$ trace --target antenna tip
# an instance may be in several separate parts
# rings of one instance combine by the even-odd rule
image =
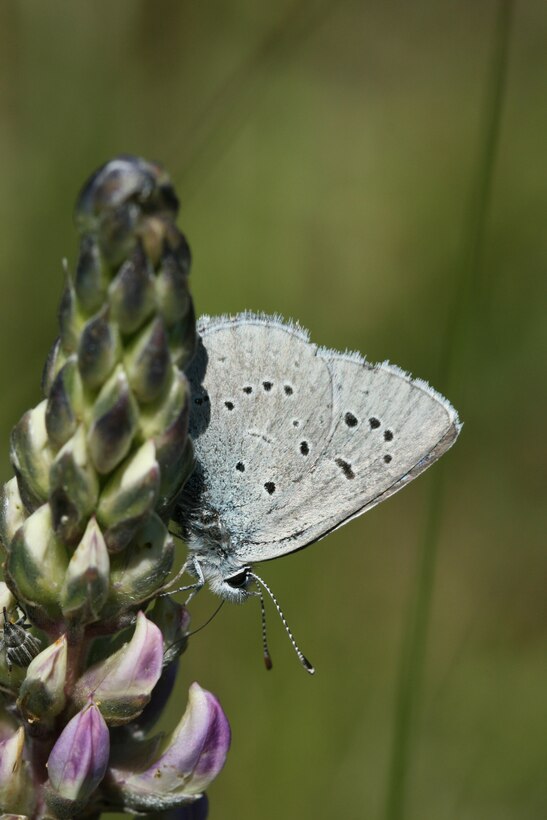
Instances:
[[[270,655],[266,653],[264,655],[264,661],[266,669],[269,671],[273,668],[273,663]]]
[[[308,660],[305,656],[302,656],[302,662],[304,667],[309,674],[314,675],[316,670],[315,669],[315,668]]]

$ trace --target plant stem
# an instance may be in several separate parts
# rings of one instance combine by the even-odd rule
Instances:
[[[461,270],[452,309],[443,343],[441,358],[441,382],[446,389],[453,387],[461,363],[464,337],[472,311],[473,296],[479,280],[486,229],[490,210],[492,186],[506,87],[508,56],[515,0],[498,0],[491,61],[487,80],[483,127],[480,134],[478,162],[464,235]],[[415,586],[409,605],[408,624],[402,647],[396,698],[394,730],[385,809],[385,820],[403,820],[407,806],[407,789],[411,757],[416,740],[416,720],[421,697],[436,566],[443,507],[444,465],[442,461],[437,467],[428,502],[424,532],[420,551]]]

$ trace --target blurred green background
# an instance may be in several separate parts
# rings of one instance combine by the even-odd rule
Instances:
[[[506,95],[480,270],[469,282],[450,380],[441,365],[451,308],[465,284],[470,225],[499,2],[290,0],[269,4],[248,0],[201,2],[125,0],[88,2],[13,0],[0,4],[0,290],[1,478],[9,478],[8,433],[24,410],[38,402],[41,365],[56,332],[56,307],[63,286],[62,257],[74,262],[77,247],[71,212],[79,186],[96,166],[122,151],[161,161],[172,175],[182,202],[180,221],[194,252],[192,288],[198,312],[277,311],[309,327],[314,341],[333,347],[359,349],[371,360],[390,359],[448,393],[465,423],[461,439],[444,460],[444,494],[423,690],[412,737],[404,820],[528,820],[547,817],[547,546],[545,540],[547,230],[547,5],[533,0],[517,2],[511,30]],[[225,770],[210,789],[211,818],[386,819],[401,652],[415,587],[431,489],[439,474],[438,464],[404,492],[310,549],[263,567],[305,652],[319,669],[313,680],[302,672],[276,618],[270,614],[269,634],[275,668],[267,675],[261,663],[259,606],[225,607],[215,622],[191,641],[170,706],[170,721],[180,714],[193,678],[218,695],[232,723],[233,745]],[[205,592],[191,606],[196,627],[217,605]]]

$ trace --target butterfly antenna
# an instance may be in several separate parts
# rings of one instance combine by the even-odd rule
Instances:
[[[315,674],[315,669],[301,651],[297,644],[274,594],[266,583],[259,576],[252,572],[247,573],[259,584],[263,587],[270,597],[279,615],[291,643],[297,655],[300,662],[309,674]],[[271,664],[271,659],[265,642],[265,657],[266,666],[268,666],[268,658]],[[265,617],[263,614],[263,640],[265,641]]]
[[[272,659],[270,654],[267,640],[266,621],[266,613],[262,591],[257,583],[258,593],[260,599],[261,611],[262,637],[264,662],[267,670],[271,670],[273,667]]]
[[[179,640],[167,646],[165,652],[166,652],[180,645],[186,641],[190,637],[195,635],[207,626],[209,625],[219,612],[225,602],[223,599],[218,606],[207,620],[197,628],[191,632],[187,633]]]
[[[221,609],[225,602],[223,599],[218,606],[209,618],[199,627],[192,631],[187,634],[183,637],[188,638],[197,634],[203,629],[210,624],[217,615]]]

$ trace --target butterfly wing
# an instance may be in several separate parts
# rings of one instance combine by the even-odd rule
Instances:
[[[359,357],[316,348],[300,328],[280,323],[276,318],[244,315],[230,319],[208,320],[200,327],[208,362],[198,360],[191,375],[194,401],[209,400],[196,406],[191,428],[201,473],[202,509],[216,512],[230,538],[230,549],[242,564],[268,560],[305,547],[393,494],[437,460],[455,441],[461,425],[452,406],[425,383],[388,364],[370,365]]]
[[[327,441],[332,423],[332,381],[327,361],[317,356],[317,347],[309,343],[307,334],[296,326],[283,324],[272,317],[265,319],[249,315],[228,319],[201,320],[199,326],[202,341],[188,374],[192,389],[190,428],[198,467],[185,487],[180,506],[181,518],[192,507],[205,526],[217,519],[223,531],[229,535],[231,552],[243,550],[256,541],[261,522],[269,519],[281,500],[298,486],[311,462],[298,451],[302,440]],[[194,514],[194,523],[198,530],[200,522]],[[322,449],[318,446],[314,458],[318,457]]]

